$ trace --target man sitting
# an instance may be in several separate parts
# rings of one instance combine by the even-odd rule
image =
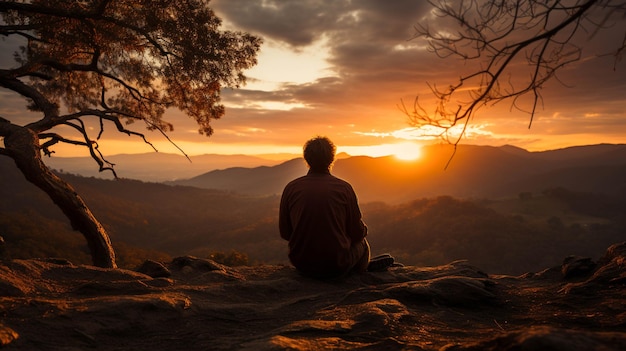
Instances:
[[[394,260],[390,255],[381,255],[370,263],[370,247],[366,239],[367,227],[363,221],[355,192],[349,183],[332,175],[330,170],[334,161],[336,146],[327,137],[316,137],[306,142],[303,149],[304,158],[309,168],[307,174],[288,183],[282,194],[279,212],[279,229],[281,237],[289,242],[289,259],[296,269],[305,275],[317,278],[333,278],[347,275],[351,272],[364,272],[368,270],[383,270],[393,264]]]

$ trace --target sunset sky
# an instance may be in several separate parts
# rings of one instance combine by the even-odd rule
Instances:
[[[414,39],[416,24],[435,20],[426,1],[406,0],[383,1],[371,0],[293,1],[251,0],[215,0],[211,3],[226,28],[247,31],[264,39],[256,67],[246,72],[249,84],[238,90],[223,90],[223,102],[227,108],[226,116],[214,123],[215,134],[209,138],[199,135],[192,120],[175,111],[170,111],[164,118],[176,127],[170,138],[190,155],[211,153],[236,154],[300,153],[303,142],[316,135],[326,135],[336,143],[340,152],[377,156],[398,153],[418,154],[420,144],[439,142],[423,135],[428,133],[411,127],[407,117],[398,107],[402,101],[411,105],[417,95],[425,106],[433,101],[428,84],[442,86],[454,85],[462,73],[476,66],[467,66],[458,60],[443,60],[427,50],[423,39]],[[553,80],[542,92],[544,99],[529,130],[529,114],[511,110],[510,101],[482,109],[470,125],[463,143],[496,146],[512,144],[532,151],[598,143],[624,143],[626,139],[626,61],[615,62],[615,56],[598,56],[614,52],[624,40],[626,17],[612,27],[580,45],[584,47],[582,60],[569,66],[559,74],[560,83]],[[105,154],[151,152],[151,148],[140,140],[120,134],[109,128],[100,147]],[[23,116],[24,101],[1,91],[0,116]],[[161,152],[176,153],[176,149],[157,133],[148,133],[148,138]],[[87,156],[86,150],[75,146],[57,150],[57,156]]]

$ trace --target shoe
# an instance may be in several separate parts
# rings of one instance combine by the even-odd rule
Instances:
[[[368,265],[367,271],[372,272],[377,272],[386,271],[389,267],[393,265],[395,261],[391,255],[386,254],[380,255],[375,257],[371,259]]]
[[[371,258],[370,261],[374,260],[378,260],[384,258],[392,257],[393,258],[390,254],[386,253],[382,254],[381,254]]]

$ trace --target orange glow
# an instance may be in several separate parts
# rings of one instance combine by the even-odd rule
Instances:
[[[421,147],[420,145],[410,142],[402,142],[404,143],[392,144],[390,147],[390,154],[394,156],[397,159],[403,161],[414,161],[418,159],[422,156]]]
[[[421,145],[411,142],[400,142],[402,143],[384,144],[376,144],[365,146],[346,146],[338,145],[338,152],[345,152],[352,156],[363,155],[372,157],[393,156],[400,160],[407,161],[412,161],[421,157]]]
[[[418,159],[422,156],[421,149],[420,147],[414,144],[407,143],[405,144],[399,144],[398,149],[394,152],[394,156],[398,159],[404,161],[414,161]]]

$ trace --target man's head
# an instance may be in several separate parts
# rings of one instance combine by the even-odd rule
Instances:
[[[330,170],[330,168],[334,160],[336,148],[332,141],[326,137],[318,136],[306,142],[303,148],[303,154],[305,160],[312,171],[321,172]]]

